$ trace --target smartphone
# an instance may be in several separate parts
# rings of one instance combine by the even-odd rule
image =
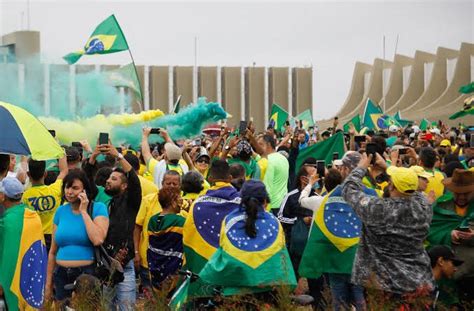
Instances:
[[[334,152],[333,155],[333,161],[339,159],[339,153],[338,152]]]
[[[317,163],[317,173],[320,177],[324,177],[325,173],[325,161],[318,160]]]
[[[401,148],[397,151],[399,151],[399,155],[406,155],[408,151],[408,148]]]
[[[160,128],[152,128],[150,132],[150,134],[160,134],[160,130],[161,132]]]
[[[359,135],[354,137],[354,141],[358,143],[365,142],[366,140],[366,136],[362,135]]]
[[[290,126],[290,122],[288,120],[286,121],[285,122],[285,126]]]
[[[469,227],[465,227],[461,226],[459,227],[458,227],[454,230],[465,232],[469,232],[470,230],[470,228]]]
[[[82,144],[79,142],[72,142],[71,146],[74,147],[83,149],[82,148]]]
[[[109,134],[107,133],[100,133],[99,136],[99,143],[100,145],[104,145],[109,143]]]
[[[366,148],[366,152],[368,156],[369,156],[371,153],[373,157],[372,158],[371,164],[374,164],[376,160],[377,146],[375,143],[367,143]]]
[[[239,131],[240,135],[244,135],[247,128],[247,121],[240,121],[239,126]]]
[[[48,132],[53,136],[51,137],[56,137],[56,131],[54,130],[48,130]]]
[[[123,149],[121,148],[123,147],[116,147],[117,152],[120,154],[122,154]]]

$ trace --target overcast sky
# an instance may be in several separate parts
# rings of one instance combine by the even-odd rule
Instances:
[[[313,101],[314,117],[318,119],[332,117],[343,104],[349,91],[355,61],[372,63],[374,58],[383,56],[383,34],[386,38],[386,59],[393,59],[397,34],[399,34],[398,53],[412,57],[417,49],[435,53],[438,46],[458,49],[462,42],[474,42],[474,1],[369,1],[343,1],[285,2],[255,1],[232,2],[228,1],[210,2],[195,1],[181,2],[146,1],[78,1],[72,0],[50,1],[30,0],[30,29],[41,31],[41,50],[51,62],[61,62],[60,57],[83,46],[96,25],[111,14],[115,14],[127,38],[137,64],[158,65],[194,65],[194,38],[198,36],[198,65],[250,66],[255,62],[257,66],[313,66]],[[0,35],[27,28],[27,0],[0,0]],[[124,64],[130,61],[127,53],[112,55],[83,57],[80,63]]]

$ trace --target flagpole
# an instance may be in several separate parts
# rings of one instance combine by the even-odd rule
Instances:
[[[139,86],[140,94],[140,105],[139,103],[140,112],[142,112],[144,110],[142,109],[143,101],[142,86],[139,77],[138,72],[136,66],[130,47],[122,30],[114,14],[112,14],[113,17],[121,33],[123,38],[127,45],[130,57],[131,57],[132,63],[134,67],[135,71]]]

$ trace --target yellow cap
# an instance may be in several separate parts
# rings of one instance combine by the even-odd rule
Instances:
[[[449,140],[445,139],[446,140],[442,140],[440,144],[441,147],[451,147],[451,142]]]
[[[398,191],[405,194],[411,194],[417,190],[418,186],[418,177],[416,173],[411,169],[406,168],[402,167],[391,166],[387,169],[387,173],[391,178],[393,184]]]
[[[413,166],[409,168],[414,171],[417,175],[419,177],[425,178],[428,179],[431,177],[433,177],[433,175],[425,171],[423,167],[419,166]]]

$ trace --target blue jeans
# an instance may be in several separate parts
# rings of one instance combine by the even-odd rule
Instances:
[[[83,274],[93,274],[95,265],[94,264],[86,266],[71,268],[64,267],[57,265],[53,273],[54,295],[55,300],[62,301],[66,299],[71,298],[73,290],[65,290],[65,285],[73,284],[78,277]]]
[[[330,273],[328,274],[332,297],[334,310],[336,311],[349,309],[351,304],[355,306],[357,310],[365,310],[366,308],[364,295],[364,291],[363,287],[357,285],[351,284],[351,274],[342,274]]]
[[[104,295],[106,298],[109,305],[109,310],[116,310],[123,311],[134,310],[136,301],[136,283],[135,276],[134,263],[131,259],[124,267],[124,280],[120,283],[113,287],[104,287]]]

